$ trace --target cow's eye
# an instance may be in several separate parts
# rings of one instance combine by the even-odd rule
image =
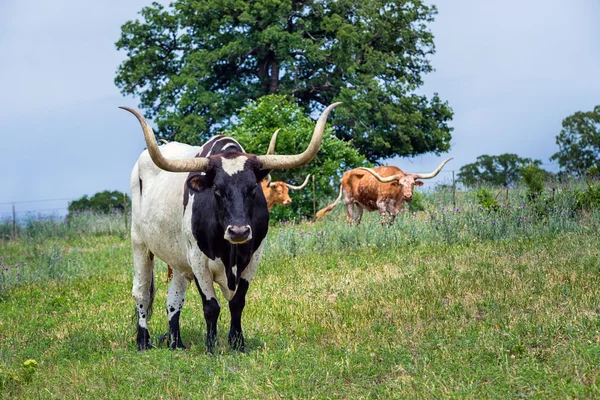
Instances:
[[[254,187],[248,191],[248,196],[252,196],[255,195],[257,186]]]
[[[284,192],[282,190],[278,190],[277,192],[278,194],[282,194]]]
[[[219,190],[215,188],[214,191],[215,196],[219,198],[222,196],[220,191]]]

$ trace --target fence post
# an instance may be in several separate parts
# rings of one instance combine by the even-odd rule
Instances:
[[[125,233],[127,236],[128,226],[128,219],[127,200],[127,196],[125,193],[123,198],[124,206],[124,211],[125,229]]]
[[[315,218],[316,214],[316,197],[315,182],[315,178],[313,173],[312,178],[312,186],[313,204],[313,218]]]
[[[16,240],[16,217],[15,204],[13,201],[12,206],[13,221],[12,230],[12,240]]]
[[[456,189],[455,176],[455,172],[453,168],[452,172],[452,176],[453,198],[453,207],[456,208]]]

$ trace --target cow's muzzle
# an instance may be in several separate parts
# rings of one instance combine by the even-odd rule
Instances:
[[[228,241],[233,244],[240,244],[244,243],[252,238],[252,228],[248,225],[241,226],[233,225],[228,225],[225,231],[224,238]]]

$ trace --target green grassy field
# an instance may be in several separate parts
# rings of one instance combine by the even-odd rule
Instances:
[[[591,398],[600,396],[600,241],[598,235],[600,213],[573,213],[567,200],[556,199],[545,211],[517,201],[500,213],[490,213],[463,197],[460,207],[448,207],[448,198],[429,196],[426,213],[403,213],[392,227],[382,227],[371,213],[360,227],[346,227],[341,209],[321,222],[272,225],[261,266],[249,290],[243,323],[249,354],[239,354],[227,348],[229,313],[224,306],[219,321],[219,345],[215,355],[205,354],[205,328],[200,297],[192,285],[181,317],[182,335],[187,351],[169,351],[165,345],[142,354],[135,349],[134,305],[130,295],[132,270],[130,246],[126,235],[111,227],[112,235],[97,228],[94,234],[33,234],[15,242],[0,242],[3,269],[0,276],[0,397],[36,399],[139,398],[523,398]],[[167,285],[165,264],[158,263],[156,273],[158,292],[150,328],[155,344],[168,327],[164,308]],[[37,360],[38,368],[22,366],[29,359]]]

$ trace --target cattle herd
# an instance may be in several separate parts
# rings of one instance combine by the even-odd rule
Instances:
[[[200,147],[174,142],[158,146],[153,130],[142,115],[134,109],[121,107],[134,115],[141,125],[147,146],[135,164],[131,176],[132,221],[131,232],[134,272],[132,294],[136,304],[137,321],[137,349],[144,350],[152,348],[147,322],[151,314],[155,291],[154,276],[154,261],[156,256],[169,265],[170,282],[167,295],[168,342],[170,349],[185,348],[180,332],[179,318],[189,283],[194,282],[201,296],[207,329],[205,342],[207,351],[213,352],[217,339],[217,322],[220,312],[214,285],[216,281],[229,304],[231,319],[228,341],[230,346],[240,351],[246,351],[241,322],[247,290],[258,268],[269,223],[269,212],[275,204],[290,205],[288,189],[297,190],[304,188],[310,176],[299,186],[272,181],[268,172],[274,169],[287,169],[303,166],[313,159],[320,147],[327,118],[331,111],[341,103],[334,103],[325,109],[316,123],[310,143],[304,153],[293,155],[274,155],[276,131],[265,155],[247,154],[239,143],[231,137],[216,136]],[[420,180],[435,177],[449,160],[445,160],[432,174],[406,174],[396,167],[360,168],[346,172],[342,177],[339,196],[335,202],[317,213],[317,218],[322,217],[344,198],[349,222],[360,223],[363,211],[377,211],[389,223],[393,222],[403,203],[411,201],[414,187],[424,185]]]

